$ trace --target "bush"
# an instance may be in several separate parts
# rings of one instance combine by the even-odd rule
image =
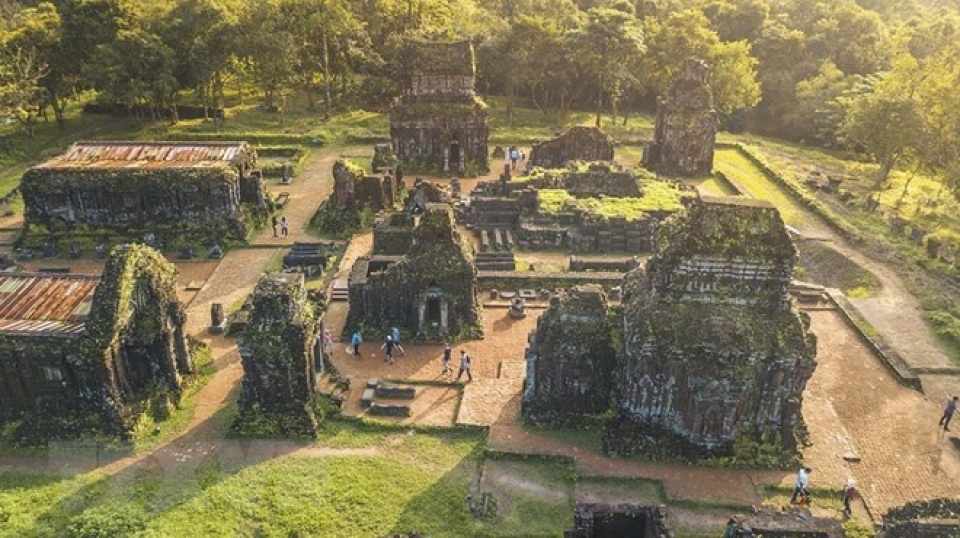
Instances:
[[[843,523],[844,538],[871,538],[875,536],[875,533],[871,525],[856,518],[851,518]]]
[[[87,510],[72,519],[67,529],[66,536],[70,538],[120,538],[137,534],[146,528],[147,515],[141,507],[111,503],[95,507]]]

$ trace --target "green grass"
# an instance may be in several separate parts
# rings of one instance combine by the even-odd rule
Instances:
[[[572,502],[559,502],[508,487],[497,492],[503,511],[480,521],[472,520],[465,500],[476,481],[482,461],[483,433],[467,432],[426,433],[398,428],[384,428],[347,422],[328,421],[317,446],[372,449],[372,453],[285,457],[277,456],[256,464],[216,456],[177,463],[163,459],[107,477],[98,471],[74,476],[0,471],[0,537],[69,535],[68,529],[90,528],[115,529],[120,522],[141,529],[139,536],[377,536],[416,530],[428,536],[508,535],[560,535],[572,522]],[[527,479],[554,487],[573,488],[568,465],[535,461],[526,466]]]
[[[555,132],[561,132],[572,126],[579,125],[595,125],[595,113],[590,111],[571,111],[565,114],[554,110],[539,111],[535,109],[512,107],[512,119],[508,111],[508,102],[506,98],[494,96],[485,96],[484,100],[489,105],[490,148],[496,145],[505,146],[520,144],[528,144],[553,138]],[[610,121],[609,111],[604,111],[602,129],[616,140],[634,143],[651,139],[653,129],[654,117],[648,114],[637,115],[631,114],[625,127],[622,123],[622,116],[615,124]],[[633,165],[638,161],[626,163]]]
[[[718,149],[715,154],[714,168],[747,190],[746,194],[754,198],[769,201],[779,209],[782,219],[788,224],[797,228],[802,228],[816,221],[816,217],[798,202],[792,198],[790,194],[782,189],[765,176],[761,170],[736,149]]]
[[[881,290],[882,284],[874,274],[858,265],[832,248],[821,242],[815,241],[800,241],[795,243],[800,255],[800,259],[797,267],[796,278],[828,287],[839,289],[850,298],[861,298],[872,297]]]
[[[842,512],[843,508],[843,502],[841,499],[841,490],[830,488],[811,488],[811,506]],[[794,488],[778,487],[768,487],[763,489],[763,505],[778,507],[789,505],[790,498]]]
[[[630,197],[576,198],[563,189],[542,189],[538,190],[539,207],[541,212],[552,214],[577,208],[592,214],[608,218],[621,217],[633,220],[641,218],[651,211],[675,211],[681,208],[682,191],[672,183],[660,181],[647,181],[642,184],[644,197]]]

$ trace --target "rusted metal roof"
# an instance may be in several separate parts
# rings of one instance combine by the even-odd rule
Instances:
[[[218,168],[239,163],[247,158],[247,142],[134,142],[76,142],[63,154],[38,165],[37,168],[62,169],[174,168]]]
[[[86,320],[89,315],[95,290],[100,281],[100,277],[82,275],[0,274],[0,334],[36,334],[66,336],[78,334],[84,330]]]

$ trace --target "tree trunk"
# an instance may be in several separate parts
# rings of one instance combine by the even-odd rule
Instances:
[[[598,81],[598,94],[595,124],[598,129],[602,129],[602,122],[603,96],[603,77],[601,76]]]
[[[330,85],[329,49],[328,40],[328,28],[326,18],[326,14],[324,14],[322,29],[323,66],[324,85],[325,93],[325,104],[324,119],[329,119],[332,108],[332,101]],[[326,11],[326,1],[321,6],[322,11]]]
[[[890,173],[895,163],[895,157],[892,156],[881,159],[879,168],[875,177],[875,181],[873,187],[874,189],[878,189],[884,185],[888,181]]]

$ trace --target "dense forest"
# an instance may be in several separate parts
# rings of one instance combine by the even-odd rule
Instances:
[[[695,54],[712,67],[711,86],[726,129],[763,133],[822,147],[843,147],[860,152],[880,163],[876,184],[885,183],[891,168],[908,166],[937,177],[955,194],[960,191],[960,3],[956,0],[377,0],[53,0],[0,0],[0,116],[20,122],[25,134],[50,113],[62,124],[65,106],[83,90],[95,89],[101,101],[161,111],[185,102],[220,108],[226,95],[255,91],[265,106],[282,116],[294,96],[322,115],[351,107],[386,108],[399,87],[402,38],[471,39],[477,51],[478,84],[482,93],[507,96],[509,103],[552,111],[588,108],[612,116],[612,121],[628,121],[630,111],[653,110],[657,96],[669,85],[682,59]]]

